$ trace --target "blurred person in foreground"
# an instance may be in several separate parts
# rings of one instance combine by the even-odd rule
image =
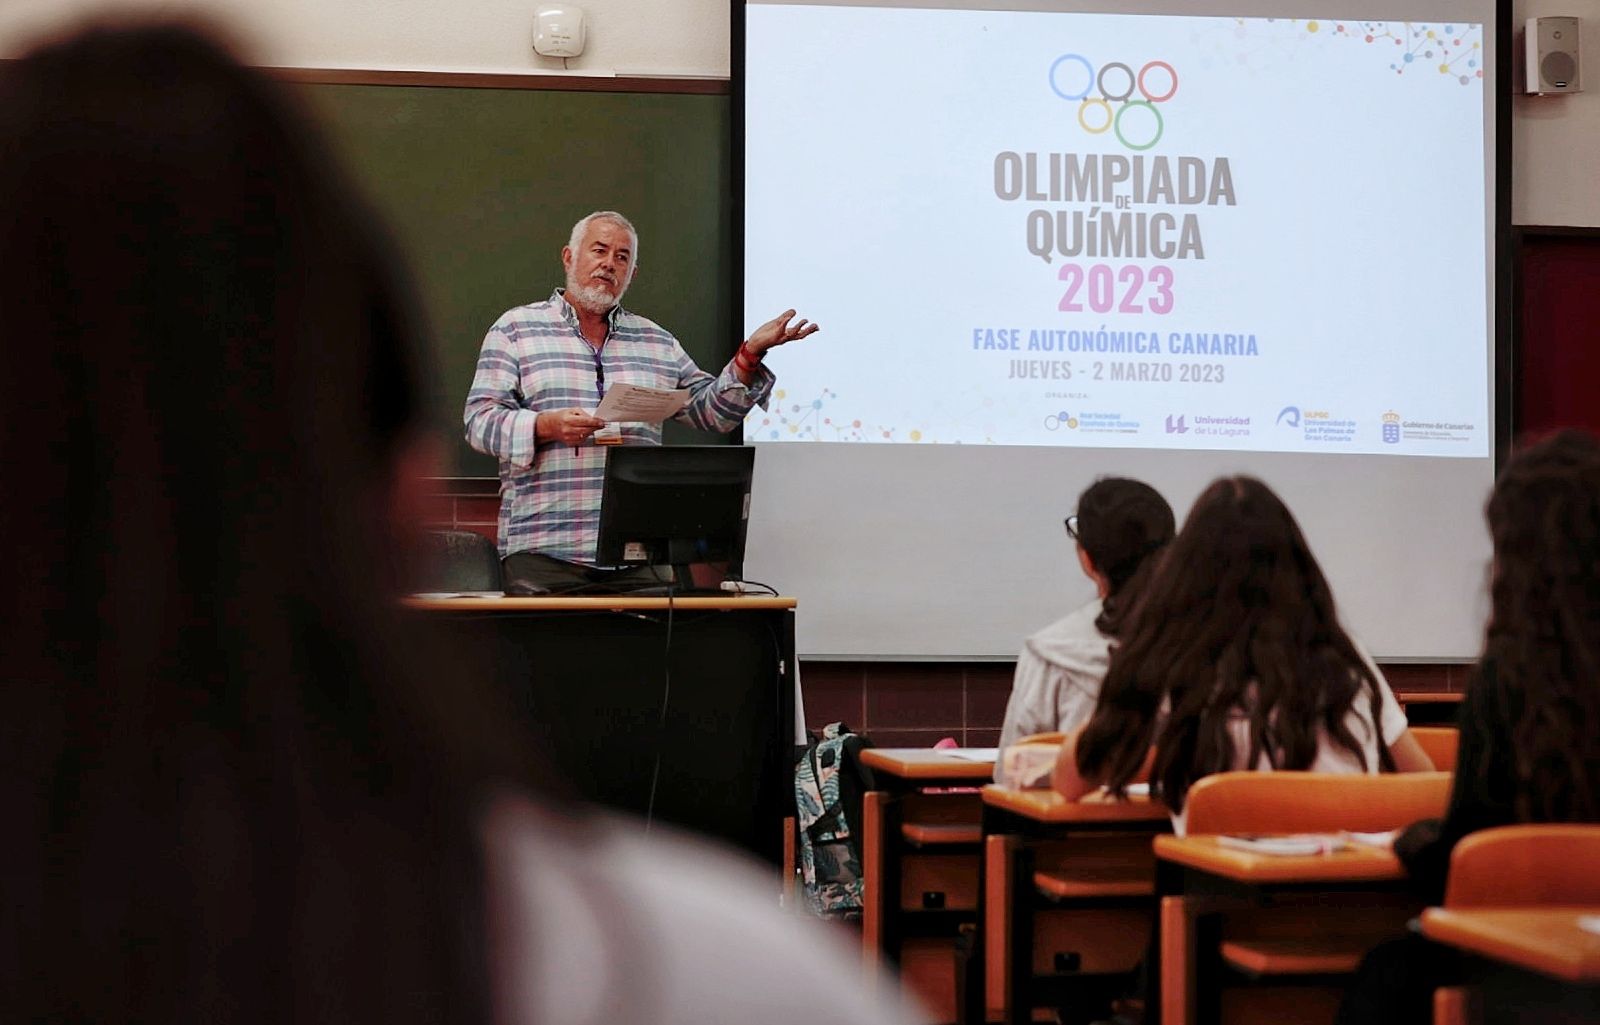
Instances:
[[[1564,430],[1516,452],[1502,471],[1484,507],[1493,549],[1489,589],[1491,606],[1481,656],[1469,675],[1459,715],[1459,747],[1450,800],[1444,818],[1419,821],[1399,834],[1394,847],[1421,902],[1443,903],[1451,854],[1459,842],[1478,830],[1524,823],[1600,823],[1600,439],[1584,431]],[[1464,956],[1416,935],[1405,935],[1376,948],[1366,957],[1339,1013],[1341,1024],[1427,1021],[1435,988],[1467,981]],[[1555,1020],[1553,1008],[1522,1011],[1513,999],[1484,1009],[1486,1021]],[[1573,1020],[1598,1020],[1600,1001],[1574,990]]]
[[[576,806],[526,757],[509,715],[462,654],[433,648],[398,608],[397,550],[419,496],[422,353],[386,250],[290,97],[198,30],[163,21],[86,28],[0,67],[0,463],[10,484],[0,507],[0,646],[6,703],[0,733],[6,910],[0,917],[0,1017],[7,1021],[252,1022],[896,1022],[900,1013],[851,983],[858,965],[775,910],[777,885],[728,855],[657,833],[646,842],[626,823]]]

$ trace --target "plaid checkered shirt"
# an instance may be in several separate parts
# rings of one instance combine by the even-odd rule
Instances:
[[[578,317],[557,288],[548,300],[513,308],[498,319],[484,339],[464,411],[466,441],[475,449],[498,458],[501,493],[498,536],[500,555],[532,550],[572,562],[594,564],[606,448],[587,440],[579,447],[535,441],[535,423],[538,412],[577,407],[592,410],[600,403],[599,366],[606,386],[630,384],[656,388],[689,388],[692,397],[676,418],[700,429],[727,432],[737,428],[754,405],[766,406],[775,378],[760,364],[749,387],[739,380],[730,362],[716,377],[699,369],[673,336],[653,322],[615,306],[610,313],[608,337],[598,354],[580,334]],[[661,444],[660,424],[625,423],[620,426],[625,444]]]

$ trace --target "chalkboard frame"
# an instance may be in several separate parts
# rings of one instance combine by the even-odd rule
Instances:
[[[561,280],[559,253],[573,222],[595,208],[620,209],[640,230],[640,272],[624,304],[675,333],[693,358],[712,373],[723,367],[740,342],[734,319],[730,89],[725,79],[616,77],[274,67],[264,69],[299,92],[333,149],[392,233],[413,282],[439,369],[430,392],[430,424],[445,443],[447,477],[459,481],[494,479],[494,460],[469,450],[462,439],[461,410],[482,335],[504,309],[545,298]],[[738,443],[740,435],[711,435],[669,422],[667,443]],[[521,162],[549,148],[547,179],[534,181]],[[443,196],[438,210],[427,209],[428,196]],[[490,214],[476,209],[479,189]],[[496,132],[502,113],[510,131]],[[519,187],[530,201],[513,202]],[[467,140],[439,138],[454,131]]]

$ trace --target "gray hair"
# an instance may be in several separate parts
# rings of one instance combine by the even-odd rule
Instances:
[[[636,227],[623,215],[614,211],[597,211],[589,214],[578,221],[573,228],[567,245],[575,254],[579,249],[590,223],[599,220],[610,221],[628,231],[633,243],[632,263],[636,266],[638,262],[639,239]]]

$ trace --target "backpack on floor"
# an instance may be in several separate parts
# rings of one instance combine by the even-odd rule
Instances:
[[[860,834],[863,794],[873,786],[871,770],[861,765],[858,754],[872,743],[837,721],[826,726],[819,737],[813,737],[795,772],[795,791],[804,905],[815,915],[832,918],[854,918],[862,911],[862,858]]]

